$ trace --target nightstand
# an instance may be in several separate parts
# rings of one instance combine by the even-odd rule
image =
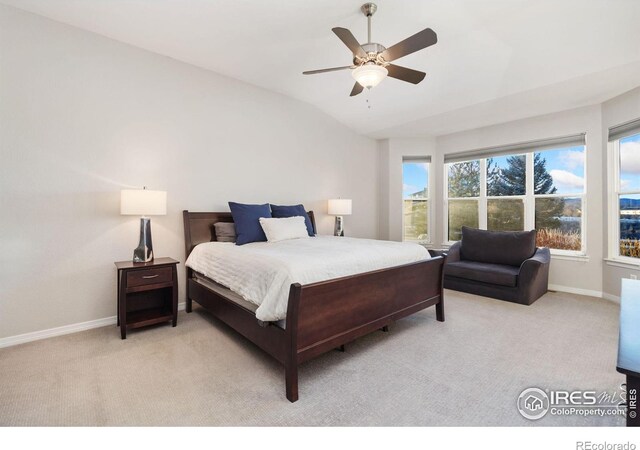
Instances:
[[[177,324],[178,288],[177,266],[180,262],[170,258],[157,258],[150,262],[144,263],[135,263],[131,261],[116,262],[118,294],[117,323],[120,328],[122,339],[126,339],[127,329],[137,328],[171,320],[174,328]]]

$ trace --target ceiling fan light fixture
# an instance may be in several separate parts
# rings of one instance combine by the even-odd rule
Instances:
[[[366,88],[371,88],[377,86],[388,74],[388,70],[383,66],[373,63],[369,63],[358,67],[352,71],[353,78],[362,86]]]
[[[340,27],[331,28],[333,32],[351,52],[353,65],[316,70],[304,71],[302,75],[309,75],[351,69],[355,82],[349,96],[353,97],[362,93],[365,88],[369,89],[376,86],[387,76],[416,85],[420,83],[425,77],[426,73],[393,64],[391,62],[431,46],[437,43],[437,35],[432,29],[427,28],[403,40],[388,48],[371,40],[371,24],[372,18],[378,7],[373,3],[365,3],[360,9],[367,18],[367,42],[361,44],[348,29]]]

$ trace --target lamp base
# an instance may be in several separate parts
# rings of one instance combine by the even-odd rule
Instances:
[[[343,216],[337,216],[335,217],[334,236],[344,236]]]
[[[150,219],[142,216],[140,223],[140,238],[138,247],[133,251],[133,262],[149,262],[154,260],[150,224]]]

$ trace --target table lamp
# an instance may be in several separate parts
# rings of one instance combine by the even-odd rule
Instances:
[[[352,214],[352,199],[329,199],[328,202],[328,214],[335,216],[334,236],[344,236],[344,231],[343,216]]]
[[[147,190],[145,186],[143,189],[131,190],[121,190],[121,215],[137,215],[141,216],[140,223],[140,237],[138,247],[134,250],[133,257],[133,262],[149,262],[154,260],[150,223],[149,215],[166,215],[166,191]]]

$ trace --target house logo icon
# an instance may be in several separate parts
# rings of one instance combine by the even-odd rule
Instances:
[[[543,403],[541,399],[533,395],[529,395],[525,400],[525,407],[529,409],[531,411],[537,411],[542,409],[543,407]]]
[[[538,388],[527,388],[518,396],[517,406],[518,410],[522,416],[530,420],[537,420],[545,416],[549,409],[550,402],[547,393]]]

